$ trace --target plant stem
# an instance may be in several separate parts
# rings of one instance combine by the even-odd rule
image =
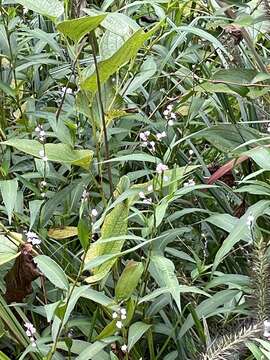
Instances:
[[[92,50],[96,74],[98,93],[97,97],[101,116],[103,130],[105,149],[105,156],[107,163],[106,163],[108,175],[110,190],[110,195],[113,201],[114,196],[113,195],[113,185],[112,176],[111,163],[109,162],[110,158],[110,154],[109,147],[107,131],[106,126],[105,114],[102,100],[102,96],[101,85],[98,66],[95,48],[95,34],[92,30],[92,32],[90,35],[90,39]]]

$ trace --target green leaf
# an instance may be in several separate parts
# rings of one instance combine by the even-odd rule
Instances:
[[[87,250],[89,246],[90,242],[90,225],[86,219],[82,219],[82,217],[79,221],[78,226],[78,236],[81,244],[84,250]]]
[[[16,0],[16,3],[18,3],[31,10],[39,14],[54,18],[58,18],[59,17],[64,13],[64,8],[63,3],[58,0]]]
[[[76,360],[87,360],[94,359],[94,356],[98,354],[103,348],[114,342],[119,338],[116,337],[110,337],[101,341],[96,341],[92,344],[90,344],[87,348],[82,351],[78,357],[76,357]]]
[[[149,271],[160,287],[166,287],[169,291],[177,306],[181,313],[180,296],[179,283],[175,273],[175,268],[173,262],[169,259],[168,259],[161,255],[152,255],[150,262]]]
[[[49,143],[45,145],[45,153],[49,160],[54,162],[61,163],[69,165],[76,165],[88,170],[93,156],[93,151],[89,150],[73,150],[69,145],[65,144],[57,144]],[[43,149],[43,145],[36,140],[20,139],[16,139],[14,138],[1,143],[2,144],[14,147],[20,151],[21,151],[39,158],[41,158],[40,153]]]
[[[225,290],[218,292],[215,294],[210,298],[203,301],[195,308],[197,316],[199,319],[206,318],[210,316],[215,313],[216,310],[221,306],[230,302],[239,292],[239,290]],[[181,328],[180,332],[178,336],[179,340],[194,324],[194,321],[191,314],[190,313]]]
[[[0,189],[2,197],[7,213],[9,221],[9,225],[11,222],[13,212],[16,202],[17,196],[18,184],[17,180],[13,179],[15,180],[6,180],[0,181]]]
[[[48,278],[50,282],[56,286],[58,288],[68,291],[69,289],[69,284],[66,276],[64,272],[58,264],[53,260],[49,257],[45,255],[40,255],[34,258],[35,262],[44,275]]]
[[[0,235],[0,265],[2,265],[14,259],[21,254],[18,251],[18,246],[15,244],[13,242],[3,235]]]
[[[128,333],[128,351],[130,351],[135,344],[144,334],[151,326],[142,322],[136,322],[130,326]]]
[[[125,240],[112,241],[107,243],[100,243],[100,241],[116,236],[126,235],[127,231],[128,219],[128,215],[129,209],[126,201],[116,205],[114,209],[107,215],[104,221],[101,231],[101,238],[92,245],[89,249],[87,253],[86,259],[86,263],[90,261],[103,255],[118,253],[121,250]],[[97,268],[93,270],[94,275],[89,277],[85,280],[90,283],[99,281],[100,280],[107,275],[114,263],[115,263],[116,259],[113,259],[106,262]]]
[[[104,15],[92,16],[88,16],[76,19],[68,20],[61,22],[57,25],[57,30],[63,33],[63,34],[71,39],[76,42],[79,42],[82,37],[88,33],[89,33],[99,26],[100,23],[105,19],[106,15],[105,13]]]
[[[137,52],[141,48],[145,41],[149,39],[157,29],[159,24],[151,30],[146,33],[141,29],[137,31],[122,45],[120,49],[116,52],[109,58],[99,63],[98,66],[99,75],[101,84],[104,84],[109,78],[113,74],[120,69],[120,67],[127,63],[131,59],[136,56]],[[81,84],[81,89],[87,90],[93,94],[97,91],[97,76],[95,71],[94,73],[84,80]]]
[[[248,208],[246,212],[240,219],[227,238],[223,241],[222,245],[218,251],[215,258],[213,266],[213,272],[228,253],[229,253],[236,243],[237,244],[241,240],[246,232],[250,231],[247,222],[248,215],[252,215],[256,221],[256,218],[264,213],[266,209],[268,209],[270,205],[270,200],[261,200],[252,206]]]
[[[136,262],[132,260],[130,261],[129,261],[121,275],[117,283],[115,290],[115,294],[118,301],[124,300],[130,298],[136,288],[143,273],[144,269],[143,264],[140,262]]]
[[[8,95],[14,98],[16,97],[15,91],[6,83],[2,81],[0,81],[0,90],[7,94]]]
[[[245,150],[244,148],[236,150],[233,150],[239,146],[250,140],[259,139],[263,136],[260,132],[250,127],[238,124],[237,125],[231,124],[219,124],[205,129],[200,131],[191,137],[198,138],[203,138],[208,141],[214,146],[221,151],[228,153],[233,153],[237,154],[241,153]]]
[[[44,202],[43,200],[34,200],[29,202],[30,218],[30,229],[32,228],[36,220],[39,215],[41,207]]]

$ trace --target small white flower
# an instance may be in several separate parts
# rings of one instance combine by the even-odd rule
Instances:
[[[163,133],[157,133],[156,136],[159,142],[162,138],[165,138],[167,136],[165,131],[161,132]]]
[[[270,132],[270,126],[267,127],[267,132]]]
[[[156,170],[158,174],[162,174],[164,171],[168,170],[168,169],[167,165],[160,163],[159,163],[156,168]]]
[[[62,96],[64,93],[68,94],[72,94],[73,92],[73,90],[71,88],[63,87],[61,89]]]
[[[46,194],[47,193],[43,192],[40,194],[42,198],[45,198],[46,196]]]
[[[25,15],[29,10],[27,7],[23,6],[23,15]]]
[[[163,114],[166,118],[169,114],[171,112],[167,109],[163,111]]]
[[[36,131],[39,135],[40,131],[42,131],[42,125],[38,125],[35,129],[35,133]]]
[[[139,194],[138,194],[141,199],[145,199],[145,195],[143,191],[140,191]]]
[[[141,132],[139,135],[140,139],[145,142],[147,142],[149,135],[150,135],[150,131],[144,131],[146,132]]]
[[[195,153],[194,152],[191,148],[189,151],[189,155],[191,156]]]
[[[116,327],[119,329],[120,329],[124,326],[123,325],[122,321],[118,320],[116,323]]]
[[[116,319],[118,316],[117,312],[113,312],[112,317],[114,319]]]
[[[143,147],[147,147],[148,143],[147,142],[143,142],[142,145]]]
[[[167,106],[167,110],[171,112],[173,108],[173,106],[174,105],[170,104]]]
[[[91,214],[94,218],[95,217],[99,214],[98,213],[96,209],[92,209]]]
[[[43,130],[42,129],[39,133],[40,138],[41,137],[45,137],[46,135],[45,131]]]
[[[171,119],[168,121],[168,124],[169,126],[173,126],[175,122]]]
[[[155,143],[156,142],[152,141],[148,143],[150,144],[148,145],[150,145],[152,149],[150,150],[155,151]]]
[[[188,182],[184,183],[184,187],[195,186],[195,181],[193,179],[189,179],[191,180],[188,180]]]
[[[122,314],[120,316],[121,320],[125,320],[127,318],[126,315]]]
[[[121,346],[121,350],[124,352],[128,352],[127,351],[128,348],[126,344],[125,344]]]
[[[43,182],[42,180],[40,184],[41,186],[42,187],[46,187],[47,185],[47,183],[44,179]]]
[[[151,205],[152,203],[152,199],[151,198],[147,198],[143,200],[143,203],[146,204]]]
[[[251,214],[249,214],[247,218],[247,222],[246,222],[249,227],[251,227],[254,222],[254,216]]]
[[[90,195],[88,191],[85,189],[84,190],[82,194],[81,201],[83,202],[87,202],[89,198],[89,194]]]
[[[153,190],[153,185],[149,185],[147,188],[148,192],[152,192]]]
[[[125,308],[121,308],[120,310],[120,314],[125,315],[127,314],[127,312]]]

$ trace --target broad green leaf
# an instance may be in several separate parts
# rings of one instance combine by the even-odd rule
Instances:
[[[195,138],[203,138],[208,141],[214,146],[221,151],[228,153],[236,153],[234,154],[242,153],[246,148],[235,150],[234,149],[240,145],[250,140],[256,139],[260,139],[263,135],[255,129],[238,124],[237,125],[231,124],[219,124],[206,129],[202,130],[192,136]]]
[[[50,282],[56,286],[58,288],[68,291],[69,289],[69,284],[66,276],[64,272],[58,264],[53,260],[49,257],[45,255],[38,255],[34,260],[37,265],[44,275],[48,278]]]
[[[9,239],[3,235],[0,235],[0,265],[2,265],[14,259],[21,254],[18,251],[18,246],[15,244]]]
[[[61,32],[66,36],[73,40],[73,41],[78,42],[82,37],[88,33],[89,33],[99,26],[99,24],[103,21],[106,16],[106,14],[102,15],[94,16],[88,16],[76,19],[68,20],[61,22],[57,25],[57,30]]]
[[[79,221],[78,226],[78,236],[83,249],[86,251],[88,249],[90,242],[90,236],[91,232],[90,230],[90,226],[89,222],[85,219],[81,218]]]
[[[179,283],[177,277],[175,273],[175,268],[173,262],[169,259],[168,259],[161,255],[152,255],[150,260],[149,271],[152,276],[160,287],[164,287],[168,288],[169,292],[174,300],[180,312],[181,312],[180,297]]]
[[[64,7],[62,2],[58,0],[17,0],[13,2],[18,3],[31,10],[39,14],[54,18],[57,18],[61,16],[64,12]]]
[[[143,323],[144,322],[136,322],[130,326],[128,333],[128,351],[130,351],[135,344],[144,334],[151,326],[151,325]]]
[[[124,300],[130,298],[136,288],[143,273],[144,269],[143,264],[140,262],[136,262],[132,260],[127,263],[127,264],[119,279],[118,280],[115,290],[115,294],[118,301]]]
[[[89,150],[74,150],[66,144],[57,144],[49,143],[45,145],[45,153],[49,161],[61,163],[69,165],[76,165],[88,170],[93,156],[93,151]],[[20,139],[16,139],[14,138],[1,143],[3,144],[14,147],[20,151],[21,151],[39,158],[41,158],[40,153],[43,149],[43,145],[36,140]]]
[[[141,29],[137,31],[122,45],[120,49],[109,58],[103,61],[98,64],[98,68],[100,79],[101,84],[105,83],[109,78],[113,74],[118,70],[131,59],[136,56],[139,49],[143,46],[144,42],[150,38],[157,29],[159,25],[157,25],[151,30],[146,33]],[[95,71],[94,73],[84,80],[81,84],[81,89],[87,90],[93,94],[97,91],[97,76]]]
[[[78,228],[76,227],[70,226],[66,226],[62,228],[53,228],[49,229],[48,234],[48,236],[54,239],[59,240],[65,239],[79,235],[78,234]]]
[[[204,318],[208,318],[210,315],[215,313],[215,312],[219,307],[224,305],[231,301],[239,292],[239,290],[225,290],[218,292],[215,294],[210,298],[203,301],[195,308],[197,316],[200,319],[204,317]],[[180,332],[178,336],[179,340],[194,324],[194,321],[191,314],[190,313],[181,328]]]
[[[135,76],[131,82],[128,82],[127,87],[124,91],[125,95],[129,95],[136,91],[142,85],[152,77],[155,73],[157,69],[157,65],[153,57],[148,57],[146,61],[142,64],[139,74]]]
[[[1,194],[7,213],[9,221],[9,225],[11,222],[13,212],[16,202],[17,197],[18,183],[16,179],[12,180],[6,180],[0,181],[0,188]]]
[[[248,208],[245,214],[240,218],[238,222],[229,235],[223,242],[221,246],[216,255],[213,266],[213,271],[214,271],[227,254],[231,251],[235,244],[236,244],[243,238],[244,234],[250,231],[247,223],[247,219],[250,214],[254,217],[255,221],[257,217],[261,215],[269,208],[270,204],[270,200],[262,200]]]
[[[100,243],[101,240],[108,239],[111,237],[117,236],[126,235],[127,231],[128,219],[128,215],[129,209],[126,201],[116,205],[114,209],[107,215],[104,221],[101,231],[101,238],[92,245],[89,249],[87,253],[86,259],[86,263],[100,256],[105,255],[112,254],[120,252],[124,243],[124,240],[113,241],[106,243]],[[106,262],[93,270],[94,275],[87,278],[86,281],[90,283],[96,282],[102,279],[110,270],[114,263],[115,263],[116,259],[113,259]]]
[[[15,91],[6,83],[2,81],[0,81],[0,90],[7,94],[8,95],[14,98],[15,98]]]
[[[114,342],[119,338],[117,337],[110,337],[106,339],[104,339],[101,341],[96,341],[92,344],[91,344],[80,353],[78,357],[76,357],[76,360],[87,360],[94,359],[94,356],[98,354],[102,349]]]
[[[150,301],[163,294],[170,293],[172,289],[167,287],[162,287],[153,291],[149,294],[145,296],[139,300],[138,304],[140,304],[144,302]],[[184,293],[195,293],[203,295],[208,297],[211,295],[209,295],[204,291],[199,289],[199,288],[192,286],[183,285],[179,285],[175,288],[175,292]]]
[[[266,170],[270,170],[270,149],[265,147],[257,147],[257,148],[250,150],[244,153],[244,155],[246,155],[253,159],[261,168]]]

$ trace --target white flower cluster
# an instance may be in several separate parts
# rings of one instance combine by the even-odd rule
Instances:
[[[167,120],[169,126],[173,126],[175,122],[176,118],[176,114],[172,111],[173,109],[173,105],[169,104],[164,111],[163,114],[164,115],[166,120]]]
[[[32,245],[38,245],[42,242],[41,241],[36,233],[32,232],[33,231],[29,231],[25,233],[26,237],[27,237],[27,241],[28,243],[32,243]]]
[[[39,123],[35,129],[36,135],[37,133],[38,140],[42,143],[44,143],[46,140],[46,134],[44,130],[42,125],[40,124]]]
[[[143,141],[142,144],[142,146],[147,147],[150,151],[154,152],[155,150],[155,142],[153,141],[149,141],[150,131],[144,131],[146,132],[141,132],[139,135],[141,141]]]
[[[124,308],[120,308],[119,311],[115,312],[114,311],[112,315],[113,319],[117,319],[116,323],[116,327],[119,329],[121,329],[123,326],[123,322],[121,321],[126,319],[126,309]]]
[[[189,179],[191,180],[187,180],[189,181],[184,183],[184,187],[195,186],[196,184],[194,180],[193,179]]]
[[[36,347],[36,342],[34,336],[34,335],[36,332],[36,328],[30,323],[28,322],[23,325],[26,327],[26,334],[30,339],[32,346]]]
[[[81,202],[83,203],[88,201],[89,199],[89,195],[90,195],[88,191],[85,189],[84,190],[81,197]]]
[[[67,87],[61,87],[61,90],[60,91],[62,96],[64,96],[65,92],[67,94],[73,94],[73,90],[71,88]]]

